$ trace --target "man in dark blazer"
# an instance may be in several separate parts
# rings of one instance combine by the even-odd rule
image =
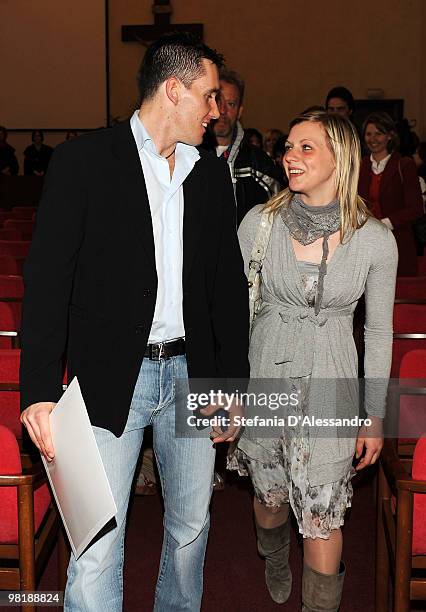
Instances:
[[[233,191],[227,166],[210,154],[197,149],[209,122],[217,116],[218,68],[223,60],[216,52],[180,33],[158,40],[146,52],[139,75],[141,106],[128,122],[60,145],[52,156],[38,213],[35,234],[25,269],[25,293],[23,315],[21,373],[22,420],[35,444],[49,461],[55,456],[49,429],[49,415],[62,393],[63,356],[66,352],[69,379],[78,378],[117,506],[117,527],[98,540],[77,560],[71,557],[65,600],[65,610],[117,612],[122,609],[122,574],[125,519],[131,486],[145,426],[152,424],[154,444],[165,503],[164,540],[155,601],[155,611],[199,610],[201,604],[203,564],[209,524],[209,509],[214,463],[214,450],[209,436],[176,438],[175,419],[177,379],[187,378],[244,378],[248,376],[248,302],[246,281],[235,231]],[[217,440],[233,441],[238,430],[232,424]]]

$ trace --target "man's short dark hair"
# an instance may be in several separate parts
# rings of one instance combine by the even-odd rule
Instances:
[[[219,69],[223,64],[223,56],[203,43],[191,34],[183,32],[165,35],[149,46],[142,61],[137,77],[141,103],[153,97],[161,84],[169,78],[176,77],[188,88],[198,78],[204,74],[203,59],[211,60]]]
[[[350,91],[346,88],[342,86],[336,86],[329,91],[327,95],[325,105],[326,109],[327,109],[330,98],[339,98],[345,101],[350,111],[354,112],[355,106],[355,102],[353,96]]]
[[[245,83],[243,79],[237,72],[229,70],[225,68],[221,68],[219,72],[219,79],[234,86],[238,89],[239,93],[239,104],[241,105],[243,101],[245,88]]]

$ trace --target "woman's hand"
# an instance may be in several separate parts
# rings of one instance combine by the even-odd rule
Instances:
[[[244,407],[238,402],[233,402],[229,408],[226,408],[226,415],[229,420],[229,425],[224,432],[218,425],[214,425],[210,434],[213,443],[230,442],[234,442],[239,436],[241,429],[240,422],[245,413]],[[210,405],[205,408],[200,409],[201,413],[206,416],[212,416],[219,411],[225,412],[224,406],[218,405]],[[238,417],[236,421],[233,418]]]
[[[374,464],[377,460],[383,447],[383,438],[382,419],[372,416],[367,417],[371,420],[371,426],[362,426],[359,431],[356,444],[356,452],[355,457],[360,460],[355,469],[358,471],[366,467],[366,466]]]

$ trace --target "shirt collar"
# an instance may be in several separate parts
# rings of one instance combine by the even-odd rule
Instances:
[[[391,154],[390,154],[383,159],[378,162],[375,161],[372,154],[370,156],[371,166],[372,164],[372,169],[375,174],[379,174],[383,172],[391,156]]]
[[[134,136],[138,151],[139,152],[144,148],[158,158],[164,160],[165,158],[158,154],[155,144],[145,127],[139,116],[139,110],[135,110],[130,120],[131,129]],[[186,161],[194,163],[201,157],[196,147],[184,143],[178,142],[176,146],[176,159],[179,153],[179,157],[183,156]]]

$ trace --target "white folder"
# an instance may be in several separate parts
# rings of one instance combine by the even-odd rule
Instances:
[[[55,453],[55,457],[51,463],[42,458],[75,558],[79,557],[91,541],[106,524],[118,512],[97,445],[77,378],[74,378],[50,415],[50,423]]]

